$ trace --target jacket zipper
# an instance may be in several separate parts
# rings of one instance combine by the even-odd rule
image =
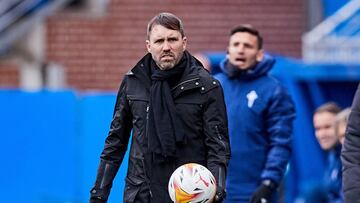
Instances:
[[[223,147],[226,153],[227,149],[226,144],[224,142],[222,138],[219,130],[218,125],[215,125],[216,134],[220,143]]]
[[[148,185],[149,189],[150,196],[152,199],[152,193],[151,189],[150,185],[151,186],[150,182],[149,177],[146,173],[147,170],[146,169],[145,165],[144,156],[142,159],[142,163],[144,171],[146,177],[146,181]],[[145,134],[148,135],[147,133],[148,129],[149,113],[149,103],[146,107],[146,127]]]
[[[147,105],[146,110],[146,121],[148,121],[149,117],[149,105]],[[147,125],[146,123],[146,127],[149,127]]]

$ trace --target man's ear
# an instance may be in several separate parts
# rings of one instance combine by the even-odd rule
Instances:
[[[148,40],[146,40],[146,47],[148,51],[149,53],[151,49],[150,48],[150,41]]]
[[[260,49],[256,55],[256,61],[259,62],[263,60],[264,56],[264,51],[262,48],[261,51]]]
[[[183,50],[185,51],[186,50],[187,42],[187,38],[185,37],[183,37]]]

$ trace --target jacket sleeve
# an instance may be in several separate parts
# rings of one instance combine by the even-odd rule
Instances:
[[[341,156],[343,167],[343,186],[344,196],[345,202],[357,202],[360,198],[360,83],[359,85],[353,101],[351,112],[349,118],[347,127],[345,135],[345,140]]]
[[[291,155],[291,145],[292,137],[293,121],[295,117],[295,109],[294,104],[290,96],[287,92],[285,88],[280,85],[277,86],[269,102],[267,111],[265,115],[265,122],[266,132],[269,137],[269,149],[266,162],[265,167],[261,175],[261,180],[268,179],[273,181],[277,184],[279,184],[284,174]]]
[[[207,165],[209,169],[215,177],[218,185],[223,188],[225,187],[225,180],[227,168],[230,157],[230,149],[228,131],[228,126],[226,109],[225,105],[223,92],[219,82],[214,79],[211,84],[215,87],[207,92],[208,97],[206,106],[204,107],[203,122],[204,124],[205,142],[208,150],[207,155]]]
[[[119,89],[115,106],[112,120],[109,132],[107,137],[105,141],[105,145],[100,157],[100,163],[98,168],[97,175],[94,187],[90,190],[91,196],[90,202],[97,202],[97,200],[101,200],[106,202],[109,195],[113,180],[121,164],[126,151],[132,127],[132,116],[128,102],[126,96],[126,76]]]

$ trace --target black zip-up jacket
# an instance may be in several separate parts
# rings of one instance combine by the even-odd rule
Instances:
[[[149,97],[151,81],[147,62],[151,60],[151,55],[147,53],[130,72],[126,74],[119,89],[112,122],[101,158],[95,185],[91,191],[91,202],[106,202],[115,176],[126,152],[132,130],[132,135],[125,188],[124,195],[124,202],[141,202],[166,203],[171,201],[167,191],[169,178],[174,170],[179,166],[189,162],[202,164],[212,172],[218,183],[224,184],[223,176],[219,181],[219,173],[226,173],[230,153],[226,112],[223,96],[223,92],[219,82],[208,73],[195,58],[191,57],[190,67],[186,67],[185,73],[179,81],[171,90],[177,113],[182,123],[186,138],[186,144],[176,149],[181,156],[163,163],[155,163],[151,161],[151,157],[148,151],[147,126],[149,106]]]
[[[349,118],[345,135],[345,139],[341,157],[343,166],[343,181],[344,203],[360,203],[360,83],[354,98]]]

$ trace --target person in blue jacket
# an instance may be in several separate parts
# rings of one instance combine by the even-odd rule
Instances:
[[[342,203],[342,194],[341,190],[342,186],[342,175],[341,170],[342,166],[340,158],[341,148],[341,144],[337,135],[335,129],[336,118],[337,114],[341,112],[341,108],[337,104],[333,102],[327,102],[316,109],[313,116],[313,121],[315,133],[315,136],[322,150],[325,152],[326,156],[324,176],[322,182],[320,186],[326,195],[327,203]]]
[[[269,70],[273,67],[275,61],[272,57],[265,55],[262,47],[263,39],[259,32],[250,25],[240,25],[231,30],[226,59],[223,60],[220,65],[221,72],[215,75],[223,87],[228,116],[229,126],[230,145],[232,150],[232,155],[230,159],[226,186],[227,194],[226,202],[231,203],[253,203],[276,202],[276,190],[284,175],[291,153],[292,129],[292,124],[295,117],[295,109],[294,104],[286,89],[282,86],[278,80],[268,74]]]

